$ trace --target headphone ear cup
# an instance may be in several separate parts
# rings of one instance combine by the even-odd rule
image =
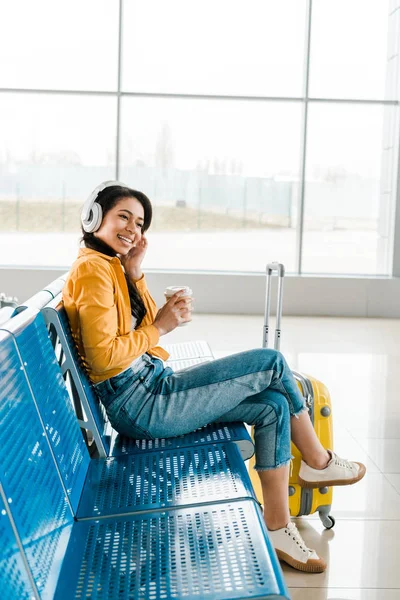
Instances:
[[[126,184],[118,181],[109,180],[101,183],[95,188],[83,206],[81,214],[81,223],[85,232],[92,233],[96,231],[100,228],[102,220],[102,210],[101,205],[96,202],[96,200],[100,192],[109,187],[116,186],[127,188]]]
[[[102,208],[100,204],[96,202],[94,202],[89,212],[88,218],[82,220],[82,225],[85,232],[90,233],[97,231],[100,227],[102,220]]]

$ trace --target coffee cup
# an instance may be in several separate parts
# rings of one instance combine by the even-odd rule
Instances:
[[[184,292],[181,297],[190,297],[190,299],[193,295],[193,292],[191,288],[187,286],[169,286],[164,290],[164,295],[167,301],[175,294],[179,291],[180,291]],[[179,325],[179,327],[187,325],[187,321]]]

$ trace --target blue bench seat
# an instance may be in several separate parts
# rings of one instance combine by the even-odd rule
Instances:
[[[15,537],[10,536],[10,527],[0,531],[3,553],[12,552],[21,573],[19,578],[20,596],[7,596],[11,600],[30,597],[32,589],[36,598],[65,600],[86,598],[105,600],[127,598],[143,599],[178,598],[220,600],[242,598],[289,598],[278,561],[270,543],[259,506],[252,496],[197,505],[159,507],[155,502],[151,511],[105,517],[89,515],[77,522],[75,516],[86,477],[89,459],[76,420],[70,418],[73,410],[54,354],[49,369],[47,362],[49,345],[36,332],[47,331],[40,314],[29,310],[11,319],[12,333],[0,330],[0,443],[3,451],[0,466],[0,494],[4,504],[4,511]],[[193,454],[189,462],[190,486],[196,474],[198,458]],[[68,448],[68,436],[79,440],[72,453]],[[5,573],[0,572],[0,590],[5,588]],[[64,403],[60,402],[59,390],[64,390]],[[143,470],[148,473],[155,465],[150,463]],[[102,464],[112,464],[115,459],[107,458]],[[235,444],[227,444],[238,454]],[[221,444],[213,446],[221,453]]]
[[[261,598],[267,599],[288,598],[283,581],[275,572],[277,566],[274,552],[266,536],[260,535],[263,525],[255,505],[251,500],[238,503],[213,505],[208,507],[188,508],[120,519],[79,522],[73,526],[54,598],[58,600],[69,598],[100,598],[106,600],[125,598],[140,600],[183,598],[190,600],[205,600]]]

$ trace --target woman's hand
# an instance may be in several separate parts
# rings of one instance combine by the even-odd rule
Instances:
[[[125,271],[130,278],[134,280],[140,279],[142,275],[141,264],[147,251],[148,243],[147,239],[143,233],[141,238],[129,251],[126,255],[120,257],[121,262],[124,267]]]
[[[173,295],[158,312],[155,320],[153,324],[157,327],[161,336],[173,330],[178,326],[183,323],[191,321],[192,302],[193,298],[185,296],[182,297],[183,291],[179,291]]]

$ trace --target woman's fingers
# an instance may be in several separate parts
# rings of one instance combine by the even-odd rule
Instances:
[[[184,292],[183,291],[179,291],[170,297],[169,302],[172,304],[176,304],[182,300],[191,299],[188,297],[183,296]]]
[[[186,319],[188,318],[186,317],[191,317],[192,311],[192,306],[191,302],[185,304],[180,307],[180,316]]]
[[[178,300],[175,304],[175,305],[183,307],[192,305],[192,298],[190,297],[183,297],[185,298],[178,299]]]

